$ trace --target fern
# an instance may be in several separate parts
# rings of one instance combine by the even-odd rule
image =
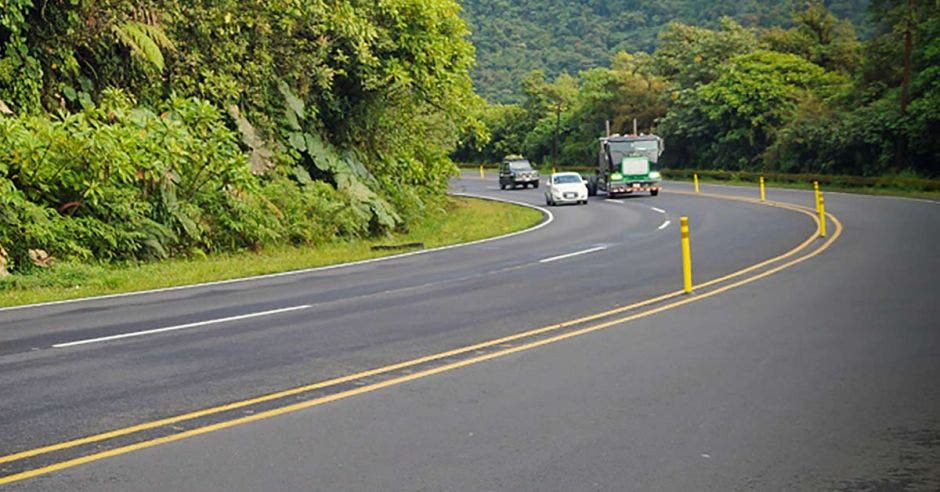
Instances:
[[[162,27],[135,21],[127,21],[122,24],[112,26],[112,30],[120,42],[134,54],[155,66],[161,72],[165,66],[165,61],[161,48],[171,51],[175,50],[175,46],[172,41],[165,33]]]

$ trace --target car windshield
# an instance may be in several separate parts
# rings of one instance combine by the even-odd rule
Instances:
[[[533,169],[528,161],[518,161],[516,162],[510,162],[509,165],[510,169],[516,171],[525,171]]]
[[[574,175],[562,175],[554,177],[554,183],[558,184],[573,183],[580,183],[582,179],[578,176]]]

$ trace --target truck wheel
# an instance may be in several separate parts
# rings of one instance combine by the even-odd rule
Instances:
[[[539,187],[539,183],[537,181],[533,183],[533,188],[537,188],[536,189]]]
[[[657,196],[659,192],[658,188],[657,190],[650,190],[650,195],[655,197],[656,196]]]
[[[505,190],[506,188],[506,187],[505,183],[502,183],[501,181],[500,186],[499,184],[501,190]]]

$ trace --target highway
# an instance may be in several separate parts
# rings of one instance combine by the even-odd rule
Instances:
[[[0,483],[0,490],[186,490],[940,490],[940,262],[940,202],[827,193],[829,237],[817,239],[811,192],[768,189],[768,204],[757,203],[755,189],[704,184],[698,197],[686,183],[668,183],[659,197],[592,198],[588,206],[545,207],[541,190],[499,190],[494,176],[482,180],[466,174],[452,186],[456,192],[528,203],[546,209],[546,221],[529,232],[474,244],[347,266],[142,294],[0,310]],[[696,292],[682,294],[678,217],[689,216]]]

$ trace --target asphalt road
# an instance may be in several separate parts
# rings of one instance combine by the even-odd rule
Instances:
[[[0,476],[28,471],[155,439],[169,442],[16,481],[7,487],[36,490],[476,490],[777,489],[940,490],[940,331],[938,297],[940,203],[830,193],[826,206],[846,227],[838,239],[815,256],[754,282],[627,322],[604,316],[607,326],[559,339],[509,342],[278,398],[266,403],[186,420],[0,463]],[[814,233],[815,223],[807,216],[788,209],[674,193],[690,187],[672,183],[658,198],[592,199],[588,206],[553,207],[553,222],[532,232],[494,241],[355,266],[141,295],[0,311],[0,455],[15,453],[377,368],[617,308],[681,288],[677,217],[690,217],[696,284],[789,252]],[[459,191],[542,204],[541,190],[498,191],[494,180],[464,179],[454,186]],[[768,200],[812,205],[810,193],[769,189]],[[754,189],[705,186],[702,191],[754,197]],[[277,410],[319,398],[325,402],[285,413]],[[272,416],[230,426],[236,419],[268,414]],[[189,431],[194,436],[177,440],[172,435]]]

